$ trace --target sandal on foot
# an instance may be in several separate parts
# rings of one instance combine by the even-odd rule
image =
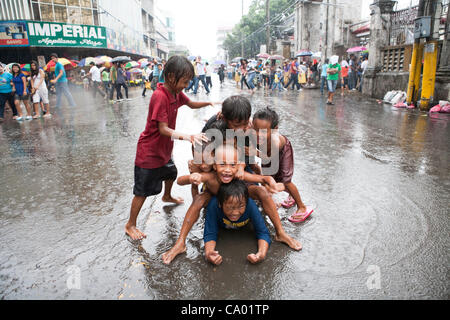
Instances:
[[[283,202],[281,204],[284,208],[288,209],[293,207],[296,203],[294,199],[290,198],[288,199],[287,199]]]
[[[315,210],[311,207],[307,206],[307,209],[305,214],[293,214],[290,218],[289,216],[288,220],[293,223],[297,223],[304,222],[314,211]]]

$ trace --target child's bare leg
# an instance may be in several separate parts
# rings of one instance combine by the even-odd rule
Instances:
[[[164,202],[173,203],[179,205],[184,203],[184,200],[181,198],[173,198],[171,194],[172,187],[175,180],[166,180],[165,182],[164,180],[165,186],[165,190],[162,199]]]
[[[287,183],[285,183],[285,185],[286,189],[291,196],[295,201],[297,205],[297,210],[296,215],[301,215],[306,213],[307,209],[303,202],[302,203],[301,197],[299,193],[298,188],[291,182]]]
[[[298,251],[302,249],[302,245],[298,240],[294,239],[288,235],[283,228],[281,222],[276,206],[269,192],[263,187],[253,185],[248,187],[249,193],[251,198],[261,201],[262,206],[264,210],[269,217],[276,231],[276,241],[282,242],[286,244],[291,248]]]
[[[196,196],[198,196],[199,195],[198,186],[194,185],[191,186],[191,192],[193,200]]]
[[[195,223],[199,218],[201,209],[205,207],[210,200],[211,196],[208,191],[200,194],[194,198],[193,202],[187,212],[181,229],[179,237],[173,247],[162,255],[162,259],[165,264],[170,264],[176,256],[182,253],[186,252],[186,244],[185,246],[187,236],[190,231]]]
[[[146,236],[146,235],[136,228],[138,215],[146,199],[146,197],[135,196],[133,199],[130,212],[130,217],[125,227],[125,232],[134,240],[140,240],[147,237]]]

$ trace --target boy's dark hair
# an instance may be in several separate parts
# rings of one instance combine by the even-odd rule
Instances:
[[[50,55],[50,59],[54,57],[58,58],[58,55],[56,53],[53,53]]]
[[[329,58],[325,59],[325,64],[329,64],[329,59],[327,59]]]
[[[232,96],[225,100],[223,104],[222,110],[222,114],[225,120],[232,121],[249,121],[251,116],[252,110],[251,103],[247,98],[240,96]]]
[[[169,74],[173,74],[175,78],[174,83],[175,85],[179,82],[181,78],[186,77],[192,79],[195,74],[193,66],[187,58],[183,56],[172,56],[165,65],[164,73],[164,77],[168,82],[169,78]]]
[[[227,184],[221,184],[220,188],[217,195],[218,202],[221,207],[223,207],[224,202],[228,200],[229,198],[233,198],[244,199],[246,204],[247,203],[249,198],[249,194],[247,186],[243,181],[236,179]]]
[[[256,120],[256,119],[269,121],[271,124],[271,129],[274,129],[278,127],[279,123],[279,117],[277,113],[272,109],[268,107],[266,107],[266,108],[259,111],[253,116],[254,120]]]

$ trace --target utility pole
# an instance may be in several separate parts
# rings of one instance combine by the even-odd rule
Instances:
[[[243,35],[243,31],[241,31],[241,57],[244,57],[244,48]],[[241,16],[241,21],[242,23],[242,19],[244,14],[244,0],[241,1],[242,4],[241,9],[242,7]]]
[[[424,45],[419,37],[416,37],[413,47],[413,52],[410,69],[410,75],[408,85],[406,103],[407,101],[408,105],[413,104],[418,100],[419,96],[419,92],[421,75],[422,65],[423,51]],[[425,1],[421,0],[419,3],[418,12],[418,19],[424,15],[424,11]]]
[[[411,63],[410,74],[408,85],[407,103],[414,103],[417,101],[420,84],[420,80],[422,63],[422,57],[424,62],[423,66],[421,100],[419,105],[421,110],[426,111],[430,110],[430,103],[434,100],[437,65],[438,44],[439,36],[439,25],[442,6],[442,0],[420,0],[419,5],[418,17],[415,22],[415,41],[413,49],[413,55]]]
[[[270,0],[266,0],[266,53],[270,54],[270,32],[270,24],[269,26],[270,18]]]

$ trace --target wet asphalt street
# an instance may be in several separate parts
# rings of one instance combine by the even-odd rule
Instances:
[[[79,107],[72,109],[66,106],[54,111],[54,117],[20,123],[7,119],[0,127],[0,290],[0,299],[350,299],[449,299],[449,286],[450,120],[448,115],[430,115],[417,111],[398,110],[354,93],[335,97],[336,106],[327,106],[318,89],[300,92],[266,93],[259,91],[252,98],[248,92],[241,92],[230,82],[221,90],[216,82],[210,97],[201,92],[194,100],[221,101],[230,96],[241,93],[250,98],[255,111],[268,105],[276,109],[281,116],[280,131],[291,140],[295,153],[295,182],[305,203],[316,206],[315,213],[304,223],[295,226],[286,219],[293,213],[281,207],[279,211],[285,230],[303,243],[303,251],[295,252],[275,241],[270,248],[266,261],[256,266],[248,264],[246,255],[256,251],[256,242],[251,231],[221,231],[217,249],[224,258],[223,264],[216,268],[204,261],[202,218],[188,236],[187,253],[180,256],[168,267],[161,262],[161,255],[174,244],[191,200],[189,187],[174,186],[174,195],[184,197],[187,204],[177,207],[163,205],[160,196],[147,199],[139,217],[138,227],[149,236],[140,243],[131,242],[124,234],[132,197],[135,152],[138,138],[145,126],[150,95],[143,99],[139,89],[130,90],[132,100],[112,105],[80,92],[75,95]],[[211,107],[198,111],[183,107],[179,112],[177,130],[194,134],[200,131],[205,120],[220,109]],[[191,156],[190,145],[185,142],[175,142],[174,159],[180,174],[188,174],[187,161]],[[275,230],[266,218],[272,237]],[[283,200],[287,194],[279,194],[276,198]],[[78,273],[80,282],[72,281]]]

